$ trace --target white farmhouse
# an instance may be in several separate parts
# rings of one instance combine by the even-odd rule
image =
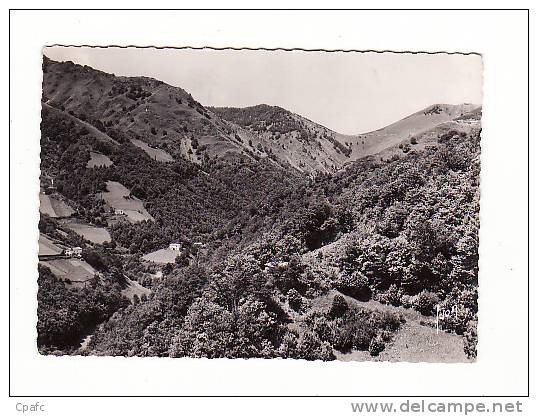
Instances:
[[[169,250],[178,251],[182,250],[181,249],[181,243],[177,243],[177,242],[175,243],[170,243],[169,246]]]
[[[65,249],[64,253],[66,256],[73,257],[81,257],[82,253],[82,248],[80,247],[72,247],[74,248],[69,248]]]

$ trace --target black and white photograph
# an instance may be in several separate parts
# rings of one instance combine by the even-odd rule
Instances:
[[[425,414],[535,414],[531,352],[536,341],[532,246],[537,227],[530,214],[536,210],[532,101],[537,89],[531,78],[536,62],[530,29],[534,11],[528,0],[517,1],[512,10],[497,0],[491,0],[486,9],[473,0],[444,7],[417,0],[402,5],[392,1],[331,4],[315,1],[299,9],[291,2],[172,3],[131,1],[127,9],[99,0],[76,9],[64,0],[52,0],[47,10],[33,0],[18,4],[9,0],[8,64],[0,67],[4,75],[5,148],[0,154],[7,203],[0,205],[6,243],[0,250],[4,267],[5,342],[0,344],[5,382],[2,414],[93,416],[100,414],[254,415]]]
[[[445,363],[474,363],[480,356],[478,263],[479,259],[481,144],[488,139],[482,136],[482,55],[473,53],[200,48],[77,47],[56,45],[43,48],[40,141],[38,289],[36,346],[44,356],[99,356]]]

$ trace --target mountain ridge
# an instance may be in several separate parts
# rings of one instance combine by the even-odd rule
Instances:
[[[45,62],[41,126],[41,181],[39,230],[42,249],[39,270],[37,342],[40,354],[65,354],[216,358],[285,358],[315,360],[386,359],[384,349],[393,360],[446,361],[446,351],[458,362],[476,357],[478,306],[478,257],[481,112],[435,105],[357,140],[364,148],[303,117],[278,107],[263,106],[247,109],[209,109],[194,100],[186,91],[147,78],[119,78],[72,64]],[[435,311],[456,308],[461,316],[443,321],[442,331],[453,332],[450,339],[433,333]],[[81,258],[68,259],[63,249],[76,248]],[[180,243],[181,251],[169,250],[170,243]],[[384,149],[373,156],[363,156],[376,150],[376,146]]]
[[[199,165],[212,159],[239,160],[259,160],[263,158],[283,167],[288,166],[310,173],[335,171],[341,164],[341,160],[334,155],[335,150],[326,155],[313,148],[314,144],[293,143],[299,150],[286,155],[283,146],[221,118],[203,106],[184,90],[147,77],[119,77],[69,62],[56,62],[44,57],[43,66],[43,102],[83,121],[87,122],[114,139],[120,136],[127,140],[141,140],[150,146],[159,148],[169,153],[174,158],[184,158]]]
[[[267,159],[270,163],[311,175],[319,173],[335,173],[350,162],[379,153],[440,124],[457,118],[480,107],[473,104],[433,104],[385,127],[366,133],[347,135],[336,132],[303,116],[278,106],[263,104],[242,108],[205,106],[198,102],[186,90],[149,77],[129,77],[119,76],[70,62],[57,62],[43,56],[43,103],[90,124],[114,140],[121,138],[132,141],[136,145],[146,145],[169,154],[163,160],[175,160],[183,158],[199,165],[218,159],[231,161]]]

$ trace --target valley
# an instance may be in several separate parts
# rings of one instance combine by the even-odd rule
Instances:
[[[62,354],[231,358],[290,358],[312,360],[348,360],[466,362],[476,359],[478,296],[478,255],[481,106],[434,104],[378,131],[345,136],[282,108],[263,104],[248,108],[206,107],[181,88],[145,77],[121,77],[69,62],[55,62],[45,57],[43,64],[39,270],[38,347],[42,354]],[[435,306],[458,306],[463,312],[458,319],[445,323],[440,335],[430,327]],[[80,247],[80,257],[68,253]]]

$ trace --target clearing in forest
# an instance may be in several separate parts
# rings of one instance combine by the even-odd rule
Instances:
[[[143,286],[139,283],[136,281],[126,278],[127,284],[126,286],[121,292],[123,295],[132,300],[134,296],[135,295],[139,296],[140,297],[145,294],[148,297],[151,292],[151,290]]]
[[[174,263],[176,258],[180,252],[178,251],[166,249],[160,249],[153,252],[147,254],[142,257],[144,260],[156,263],[165,264],[170,263]]]
[[[148,213],[144,207],[143,201],[140,200],[131,194],[129,190],[119,182],[107,181],[106,185],[107,187],[107,192],[103,192],[98,195],[116,210],[122,210],[132,223],[148,220],[153,220],[153,217]]]
[[[54,243],[51,239],[44,235],[40,233],[38,242],[39,246],[39,250],[38,252],[40,256],[45,256],[58,255],[62,253],[63,249]]]
[[[40,212],[54,218],[68,217],[72,215],[75,211],[69,206],[59,197],[55,195],[49,195],[42,193],[39,194],[40,204]]]
[[[70,229],[85,239],[93,243],[98,244],[102,244],[105,242],[111,242],[111,236],[106,228],[94,226],[89,224],[78,221],[70,221],[72,220],[63,222],[66,227]]]
[[[88,161],[86,166],[89,168],[99,167],[102,166],[107,167],[112,165],[113,163],[111,159],[107,156],[100,153],[95,152],[91,151],[90,153],[91,159]]]
[[[146,152],[150,158],[160,162],[172,162],[174,161],[173,157],[162,149],[150,147],[148,144],[138,139],[131,139],[131,142],[136,146],[140,148]]]
[[[73,258],[71,259],[57,259],[44,261],[40,261],[39,263],[49,268],[55,276],[61,279],[68,279],[72,282],[77,283],[82,283],[93,278],[96,272],[96,270],[89,264],[83,260]]]

